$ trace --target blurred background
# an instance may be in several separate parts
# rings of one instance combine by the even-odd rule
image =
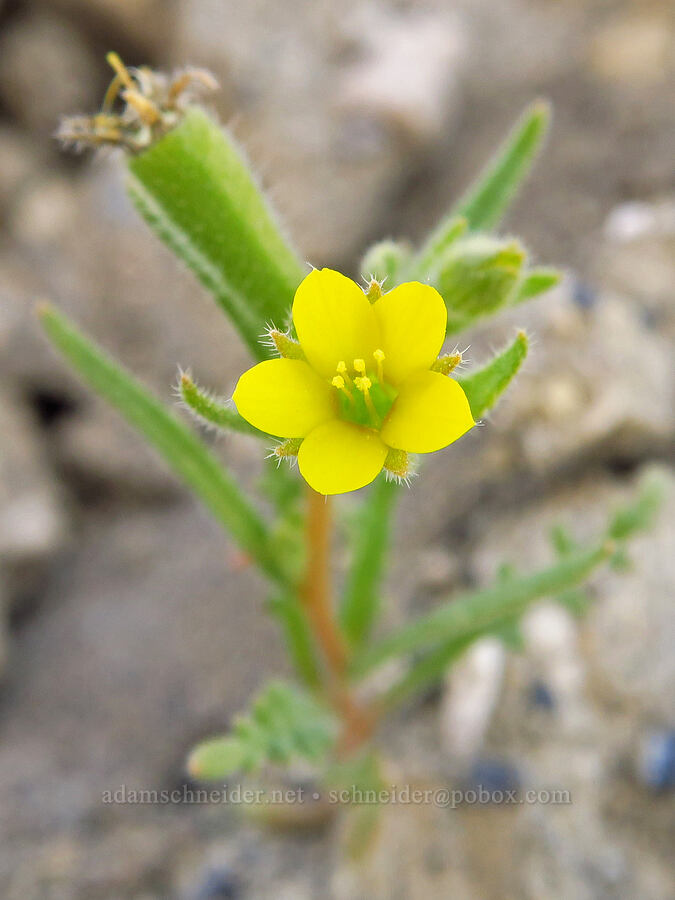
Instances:
[[[76,383],[39,335],[32,309],[40,298],[52,299],[171,403],[177,364],[191,367],[200,381],[227,395],[247,359],[223,316],[138,219],[125,198],[119,157],[63,154],[51,137],[62,114],[95,111],[110,76],[103,53],[114,48],[128,64],[207,66],[222,84],[212,103],[246,149],[305,260],[353,272],[368,242],[384,237],[419,239],[473,177],[527,102],[542,95],[554,102],[554,126],[541,160],[506,222],[540,263],[562,265],[567,275],[557,291],[469,336],[471,363],[480,363],[522,325],[535,339],[525,371],[483,428],[432,460],[404,500],[386,605],[390,624],[462,587],[489,583],[503,561],[527,571],[550,559],[546,532],[561,520],[583,539],[602,526],[606,509],[628,494],[644,469],[672,466],[675,236],[675,9],[669,0],[434,0],[330,3],[319,0],[0,0],[0,894],[7,900],[278,898],[632,898],[660,900],[673,896],[675,611],[675,492],[671,479],[657,528],[634,543],[629,574],[602,574],[593,581],[594,606],[582,623],[548,603],[527,616],[520,653],[483,641],[453,672],[444,688],[408,709],[391,725],[386,744],[400,783],[569,790],[572,804],[443,809],[426,806],[385,808],[378,848],[361,883],[338,855],[332,827],[280,833],[259,831],[227,806],[103,805],[104,790],[176,788],[184,784],[184,755],[196,740],[223,729],[268,674],[285,669],[278,634],[264,612],[264,586],[238,562],[218,528],[122,422]],[[244,478],[257,469],[256,451],[242,438],[215,442]]]

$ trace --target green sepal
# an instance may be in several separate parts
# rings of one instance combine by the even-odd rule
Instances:
[[[535,268],[525,271],[510,300],[509,305],[513,306],[530,300],[548,291],[557,285],[561,279],[561,273],[557,270],[547,267]]]

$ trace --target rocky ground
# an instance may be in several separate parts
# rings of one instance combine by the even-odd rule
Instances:
[[[469,2],[226,3],[147,0],[4,0],[0,5],[0,786],[0,894],[8,900],[83,900],[319,897],[600,898],[666,900],[672,888],[673,687],[673,379],[675,220],[673,81],[675,32],[667,3],[612,0]],[[632,572],[594,579],[595,605],[583,623],[546,604],[527,617],[522,651],[508,654],[495,642],[480,643],[453,672],[444,690],[405,712],[387,735],[393,779],[441,787],[477,784],[571,791],[568,805],[387,808],[372,859],[361,871],[338,861],[339,827],[302,834],[264,834],[223,806],[106,806],[105,789],[181,786],[185,753],[194,741],[222,727],[267,674],[284,667],[278,636],[264,613],[262,584],[237,564],[216,525],[183,493],[139,440],[71,378],[38,334],[32,311],[36,299],[52,298],[169,400],[178,365],[191,365],[201,380],[226,393],[247,359],[222,316],[139,222],[125,199],[116,157],[74,158],[61,154],[50,138],[60,114],[94,109],[108,78],[101,55],[113,47],[131,62],[209,66],[222,82],[217,107],[245,146],[307,260],[354,271],[360,248],[379,236],[420,236],[461,189],[526,102],[543,93],[555,103],[556,123],[542,163],[510,215],[506,228],[524,237],[535,258],[567,267],[565,282],[551,296],[467,337],[475,363],[523,326],[535,337],[533,353],[517,385],[482,429],[431,462],[404,502],[387,606],[392,621],[464,584],[486,584],[505,559],[526,570],[543,562],[549,524],[565,519],[583,539],[650,466],[671,480],[665,509],[653,534],[635,542]],[[247,442],[221,439],[216,446],[246,478],[257,468]]]

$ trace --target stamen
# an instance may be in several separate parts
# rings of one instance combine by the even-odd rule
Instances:
[[[128,70],[117,53],[111,50],[106,56],[106,60],[119,77],[123,84],[127,87],[133,87],[134,85],[133,80]]]
[[[337,365],[337,371],[339,375],[343,377],[348,387],[351,389],[353,385],[350,377],[348,373],[346,363],[343,361],[339,361]]]
[[[356,387],[364,396],[366,406],[374,422],[378,421],[379,417],[375,408],[369,392],[372,385],[371,379],[366,376],[362,376],[354,378],[354,383]]]
[[[352,396],[346,388],[344,379],[341,375],[337,375],[333,377],[331,384],[340,391],[343,392],[350,402],[354,402]]]
[[[364,376],[366,372],[366,368],[365,363],[363,359],[358,358],[353,360],[353,367],[355,371],[359,373],[359,375]]]
[[[380,349],[376,349],[373,354],[373,356],[377,364],[377,376],[379,381],[382,382],[383,380],[383,363],[385,359],[385,353]]]
[[[160,113],[155,104],[143,96],[140,92],[135,89],[125,89],[122,93],[123,99],[134,108],[143,122],[149,125],[153,125],[157,123],[161,117]]]

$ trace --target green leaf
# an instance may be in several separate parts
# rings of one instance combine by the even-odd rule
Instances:
[[[274,442],[278,440],[251,425],[234,409],[224,401],[216,398],[213,394],[197,385],[188,373],[181,372],[178,388],[182,400],[187,409],[196,416],[199,421],[208,426],[213,426],[219,429],[230,430]]]
[[[509,301],[510,305],[516,305],[528,301],[541,294],[553,288],[560,282],[561,276],[560,272],[552,268],[540,267],[542,268],[533,268],[525,273],[513,296]]]
[[[391,657],[412,652],[436,645],[476,638],[521,615],[533,601],[559,593],[580,583],[602,562],[609,558],[614,548],[608,541],[595,548],[574,554],[548,568],[527,576],[516,576],[486,589],[463,595],[387,637],[364,651],[354,664],[353,675],[361,676]]]
[[[649,472],[642,480],[639,493],[636,500],[621,507],[615,511],[610,521],[607,533],[607,537],[612,540],[623,542],[637,533],[645,530],[651,526],[662,505],[665,491],[665,480],[659,472]]]
[[[467,396],[474,419],[478,419],[493,407],[501,395],[508,386],[520,368],[528,352],[528,342],[527,335],[521,331],[510,346],[492,359],[484,368],[458,379]]]
[[[579,618],[585,615],[592,601],[588,591],[583,588],[573,588],[564,591],[555,598],[556,602],[563,606],[574,616]]]
[[[234,479],[190,430],[167,410],[130,375],[92,343],[63,316],[51,307],[45,306],[40,309],[41,322],[49,338],[90,387],[115,407],[132,426],[136,428],[163,457],[170,467],[205,504],[239,544],[274,581],[285,581],[284,570],[272,552],[268,530],[264,522],[240,490]]]
[[[311,632],[307,620],[305,612],[295,595],[285,594],[271,598],[269,605],[269,610],[279,621],[282,627],[287,647],[297,673],[304,683],[315,688],[320,682],[320,669]]]
[[[255,358],[262,359],[269,355],[259,340],[267,321],[284,324],[288,316],[295,291],[305,272],[284,238],[270,208],[252,177],[249,166],[230,137],[200,108],[191,108],[182,122],[148,149],[129,159],[129,194],[143,217],[164,242],[191,268],[231,318]]]
[[[524,113],[495,155],[459,204],[454,214],[466,217],[471,231],[490,230],[496,227],[529,171],[541,146],[548,129],[550,118],[550,107],[547,102],[540,100],[532,104]]]
[[[286,765],[296,759],[303,759],[316,763],[325,758],[334,745],[338,732],[338,724],[333,714],[305,691],[280,681],[274,681],[264,688],[254,701],[250,714],[237,716],[231,735],[206,741],[195,748],[188,759],[188,770],[193,777],[203,780],[226,778],[237,771],[252,772],[269,762]]]
[[[460,639],[450,639],[426,654],[412,665],[403,677],[396,682],[387,690],[381,700],[382,705],[385,710],[393,708],[415,694],[430,688],[442,680],[450,664],[456,661],[473,642],[475,637],[471,635]]]
[[[243,769],[246,765],[250,754],[246,747],[238,740],[231,738],[216,738],[201,743],[192,753],[189,759],[187,769],[193,777],[205,781],[216,780],[229,774]]]
[[[350,644],[355,647],[361,645],[370,633],[377,614],[381,580],[385,566],[390,537],[390,522],[395,502],[400,494],[400,487],[382,475],[376,481],[361,507],[353,527],[353,557],[339,613],[341,625]]]
[[[557,523],[550,529],[549,538],[552,546],[557,555],[561,558],[575,551],[578,547],[577,543],[564,525]]]

